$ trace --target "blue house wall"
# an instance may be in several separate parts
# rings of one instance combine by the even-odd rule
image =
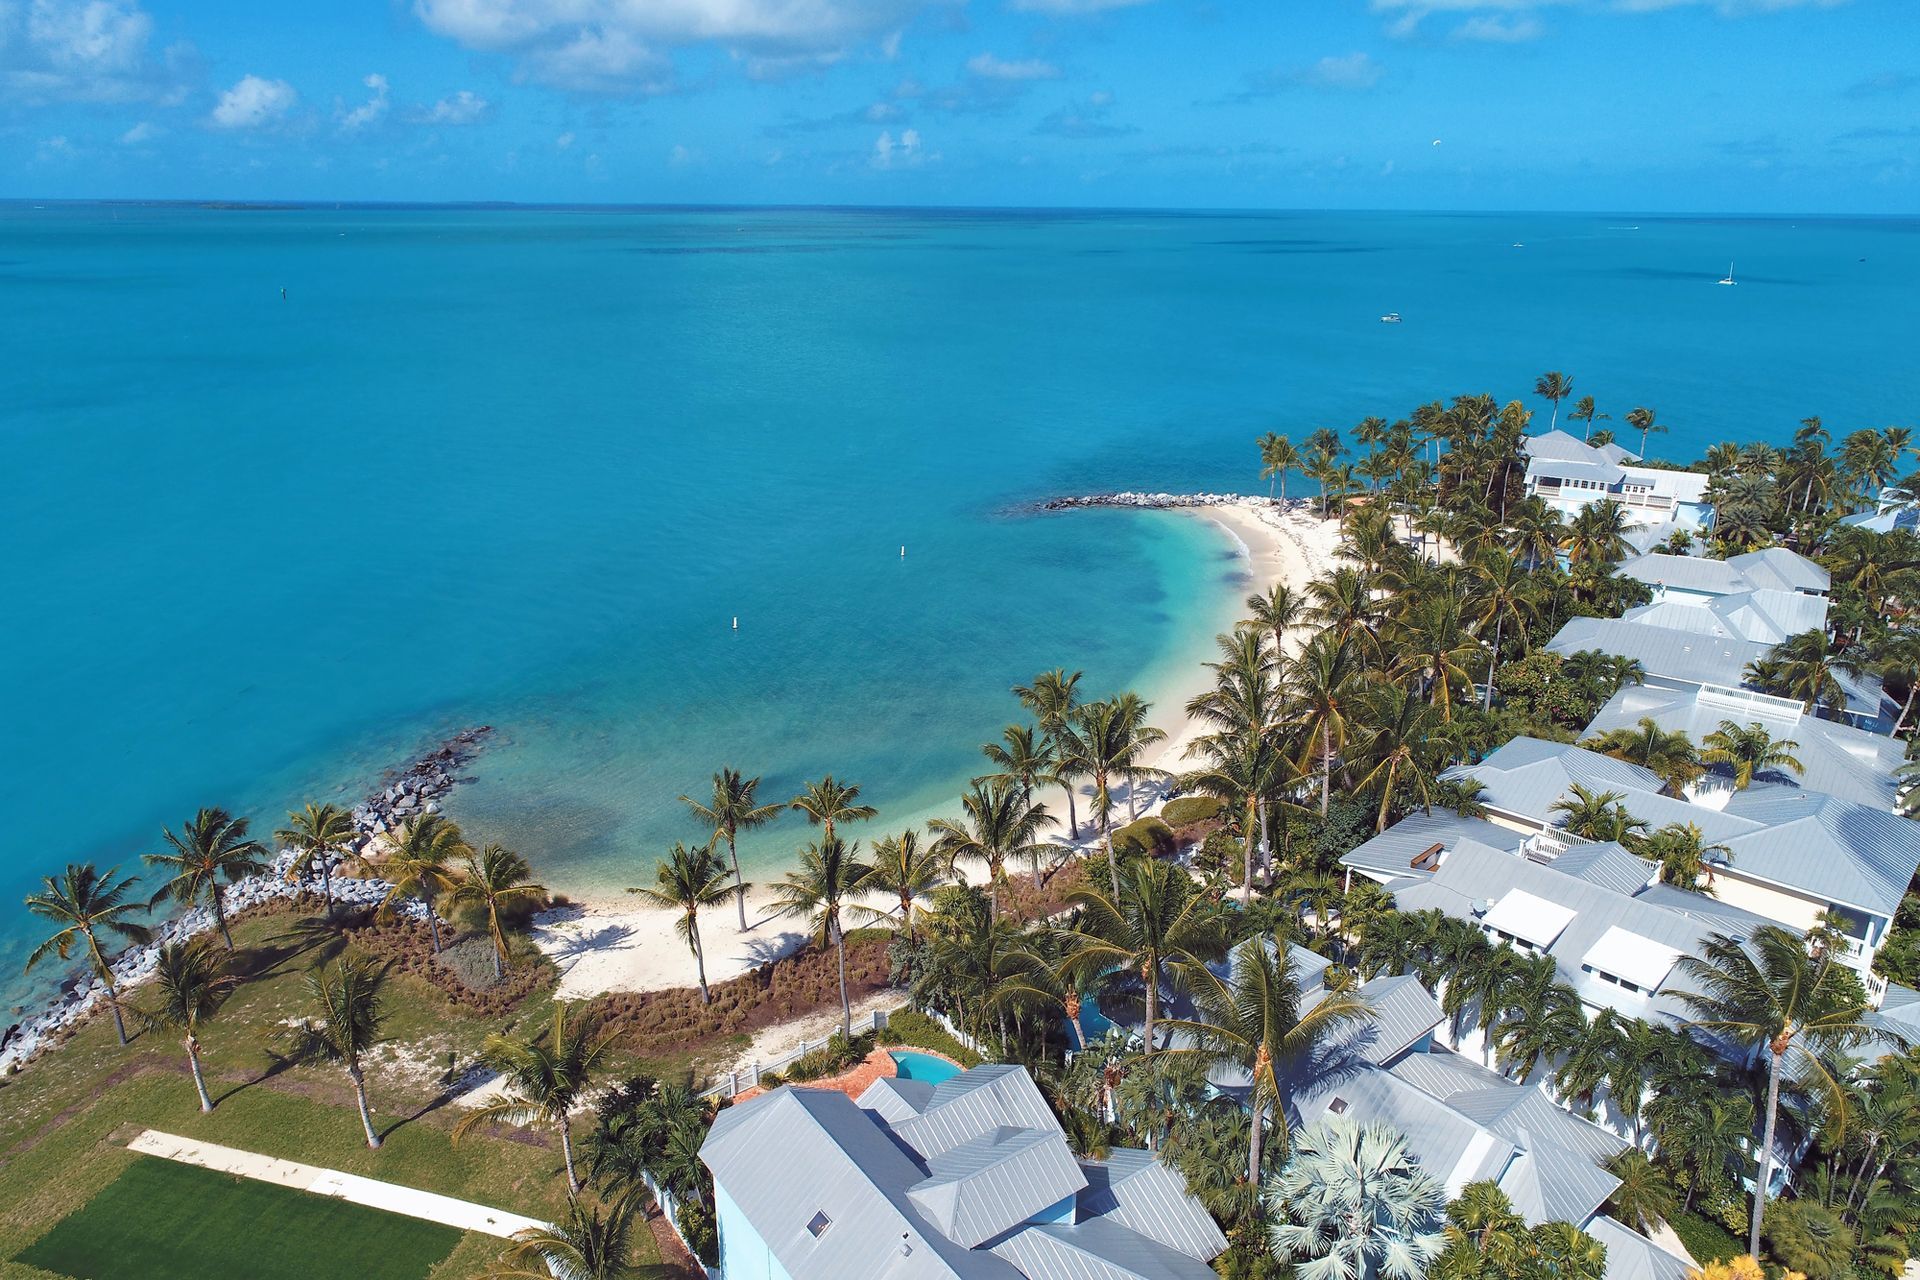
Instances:
[[[746,1216],[727,1194],[725,1188],[716,1184],[715,1191],[716,1218],[720,1248],[720,1273],[724,1280],[791,1280]]]

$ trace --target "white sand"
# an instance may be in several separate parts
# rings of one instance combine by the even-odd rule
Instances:
[[[675,930],[677,912],[637,907],[630,898],[594,901],[541,916],[534,933],[535,942],[560,968],[559,998],[580,999],[610,991],[641,992],[694,985],[694,956]],[[1178,509],[1216,524],[1245,557],[1248,582],[1236,589],[1236,600],[1284,581],[1298,590],[1330,570],[1337,558],[1338,522],[1321,522],[1299,501],[1287,511],[1255,498],[1240,503]],[[799,949],[807,940],[801,922],[773,917],[772,896],[765,888],[748,890],[746,932],[739,930],[733,903],[701,913],[700,922],[709,985],[722,982]],[[1183,715],[1186,701],[1207,687],[1206,673],[1197,666],[1174,686],[1149,692],[1170,737],[1143,762],[1174,773],[1193,766],[1184,754],[1203,728]],[[1098,836],[1087,787],[1076,796],[1082,847],[1091,848]],[[1165,785],[1146,785],[1133,803],[1140,813],[1152,812],[1164,799]],[[1041,797],[1063,823],[1055,841],[1066,845],[1064,793]],[[799,1028],[768,1028],[766,1048],[799,1039]],[[1114,823],[1124,821],[1130,808],[1125,790],[1116,790]],[[870,895],[865,904],[884,911],[895,903]],[[978,884],[985,876],[975,868],[967,878]],[[849,918],[849,926],[867,922]]]

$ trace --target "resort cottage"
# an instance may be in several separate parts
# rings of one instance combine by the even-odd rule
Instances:
[[[1563,431],[1555,430],[1524,439],[1527,458],[1526,493],[1537,496],[1570,517],[1596,501],[1612,500],[1622,506],[1631,524],[1698,528],[1709,516],[1705,496],[1708,477],[1702,473],[1638,466],[1638,456],[1616,444],[1591,445]]]
[[[939,1083],[892,1077],[874,1082],[856,1102],[837,1090],[785,1086],[719,1113],[700,1153],[714,1177],[722,1280],[1090,1280],[1214,1280],[1208,1262],[1226,1249],[1227,1241],[1178,1176],[1145,1151],[1117,1150],[1105,1162],[1076,1158],[1052,1112],[1023,1066],[981,1066]]]

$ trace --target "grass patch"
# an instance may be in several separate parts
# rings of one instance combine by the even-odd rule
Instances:
[[[1716,1222],[1691,1211],[1680,1210],[1674,1213],[1668,1221],[1670,1226],[1696,1261],[1702,1263],[1733,1258],[1747,1253],[1745,1243]]]
[[[58,1274],[94,1280],[200,1280],[207,1276],[245,1276],[253,1280],[421,1280],[461,1242],[459,1230],[351,1203],[154,1158],[138,1159],[80,1210],[68,1216],[20,1255],[18,1261]]]

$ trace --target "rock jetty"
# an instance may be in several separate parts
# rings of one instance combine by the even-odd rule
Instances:
[[[1038,502],[1032,509],[1043,512],[1095,508],[1172,509],[1218,506],[1273,507],[1282,505],[1264,497],[1222,493],[1190,493],[1186,494],[1129,492],[1117,492],[1091,495],[1058,497]]]
[[[374,837],[394,831],[409,818],[437,811],[444,796],[465,779],[460,772],[476,757],[492,729],[488,725],[464,730],[382,778],[380,788],[352,810],[353,823],[360,834],[355,853],[364,852]],[[91,971],[81,970],[41,1010],[0,1029],[0,1074],[10,1073],[105,1006],[105,987]],[[225,911],[231,916],[274,900],[324,893],[317,866],[304,875],[294,875],[295,853],[278,849],[264,871],[223,887]],[[161,946],[189,938],[215,927],[211,909],[199,905],[156,924],[151,942],[126,950],[110,966],[123,995],[152,976]],[[351,868],[355,858],[333,859],[332,900],[349,908],[371,906],[386,899],[391,883],[377,878],[355,878],[337,873]],[[400,916],[425,919],[424,905],[405,899],[394,908]]]

